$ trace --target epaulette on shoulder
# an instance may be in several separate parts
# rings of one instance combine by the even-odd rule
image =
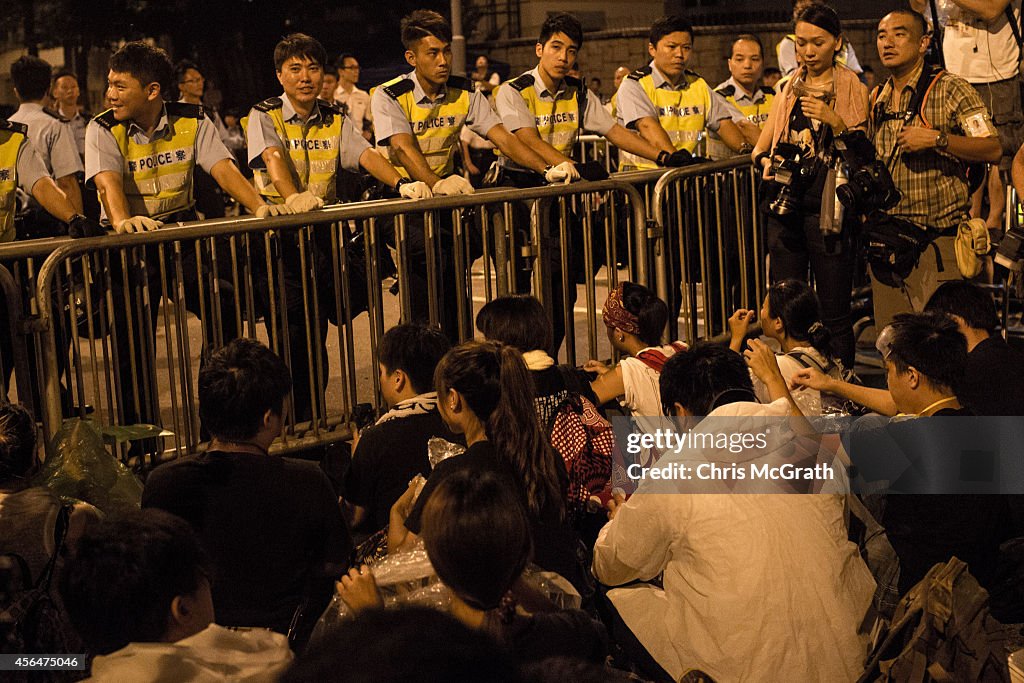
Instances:
[[[716,93],[726,98],[730,97],[734,95],[736,91],[735,85],[729,84],[716,89]]]
[[[68,121],[70,120],[66,118],[57,111],[45,107],[41,110],[46,114],[64,123],[70,122]]]
[[[254,109],[264,112],[268,112],[272,110],[281,108],[283,105],[281,98],[277,97],[270,97],[254,105]]]
[[[521,92],[534,84],[534,78],[531,74],[527,73],[522,75],[512,80],[507,84],[514,89]]]
[[[775,89],[771,87],[766,85],[759,86],[760,91],[766,95],[774,96],[776,93]]]
[[[449,87],[471,92],[474,90],[474,84],[470,79],[459,76],[450,76],[446,84]]]
[[[403,78],[382,88],[387,95],[396,100],[404,94],[410,92],[414,89],[414,82],[409,78]]]
[[[11,121],[4,119],[0,119],[0,130],[20,133],[23,135],[27,135],[28,131],[27,125],[19,122]]]
[[[321,99],[317,99],[317,103],[319,108],[335,115],[341,115],[344,113],[341,106],[334,102]]]
[[[652,73],[652,69],[649,64],[646,66],[635,70],[626,77],[631,80],[638,81]]]
[[[567,86],[572,87],[579,89],[585,87],[581,79],[571,76],[565,76],[563,80]]]
[[[93,120],[100,125],[109,130],[111,129],[120,123],[114,116],[113,109],[109,109],[96,116]]]
[[[201,119],[205,117],[205,111],[202,105],[193,104],[182,102],[166,102],[167,113],[182,117]]]

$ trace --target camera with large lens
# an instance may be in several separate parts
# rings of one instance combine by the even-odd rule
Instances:
[[[840,202],[851,211],[864,215],[877,211],[884,211],[896,205],[901,198],[901,193],[896,186],[886,165],[876,157],[875,147],[862,130],[847,130],[835,138],[834,145],[849,168],[847,182],[836,188],[836,195]]]
[[[779,142],[773,151],[773,161],[771,172],[774,177],[773,185],[776,189],[776,197],[769,205],[769,210],[776,215],[784,216],[799,210],[799,198],[811,185],[821,166],[820,162],[807,147],[790,143]]]

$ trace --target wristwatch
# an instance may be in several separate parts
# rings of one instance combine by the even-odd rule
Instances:
[[[935,142],[935,148],[938,150],[943,151],[947,149],[949,141],[948,136],[945,132],[939,131],[936,137]]]

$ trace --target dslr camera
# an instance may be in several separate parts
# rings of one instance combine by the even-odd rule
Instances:
[[[821,163],[810,151],[807,147],[790,143],[779,142],[773,152],[773,161],[771,172],[775,177],[771,185],[775,187],[776,197],[769,205],[769,210],[777,216],[785,216],[799,209],[798,199],[810,186],[821,167]]]
[[[894,183],[886,165],[876,157],[875,147],[862,130],[848,130],[837,136],[833,142],[849,169],[847,182],[836,188],[836,195],[839,201],[851,211],[864,215],[893,208],[901,198],[901,193]]]
[[[1024,269],[1024,232],[1021,232],[1020,228],[1010,228],[1003,236],[999,243],[997,251],[994,259],[997,264],[1011,271],[1017,272]]]

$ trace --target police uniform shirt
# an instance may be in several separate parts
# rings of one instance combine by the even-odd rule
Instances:
[[[28,128],[28,137],[45,165],[48,174],[54,178],[60,178],[82,172],[84,167],[75,142],[73,132],[67,122],[57,113],[44,109],[40,104],[27,102],[20,105],[18,111],[8,120],[25,124]]]
[[[502,123],[512,132],[525,127],[536,128],[542,139],[546,141],[544,131],[553,127],[555,122],[546,120],[541,113],[535,114],[531,112],[523,96],[507,82],[499,89],[494,101]],[[604,107],[597,96],[588,96],[583,114],[582,129],[603,136],[615,125],[615,120]],[[576,95],[575,90],[568,87],[563,79],[555,93],[551,93],[541,78],[539,66],[524,74],[532,77],[539,101],[552,104],[552,110],[557,100],[573,99]]]
[[[86,181],[89,182],[98,174],[105,171],[112,171],[122,176],[125,172],[125,160],[112,132],[94,119],[89,124],[86,131],[86,147],[85,170]],[[225,159],[234,159],[220,138],[214,126],[207,117],[203,115],[197,126],[193,157],[193,161],[209,174],[216,164]],[[172,139],[173,133],[165,106],[162,110],[156,127],[149,136],[135,121],[127,122],[127,135],[136,144],[145,145],[162,138]],[[100,214],[102,219],[106,218],[104,206]],[[158,164],[164,163],[159,159],[153,159]]]
[[[624,78],[617,92],[618,117],[628,127],[634,127],[638,120],[648,117],[659,120],[661,115],[638,81],[633,78]],[[720,95],[709,88],[710,92],[710,111],[704,112],[705,126],[708,130],[717,131],[719,127],[719,122],[725,119],[732,119],[737,114],[742,115]],[[650,63],[652,83],[656,89],[664,89],[677,92],[689,88],[691,84],[688,78],[683,78],[679,85],[673,86],[656,67],[653,61]]]
[[[406,134],[415,136],[412,126],[397,100],[387,94],[384,87],[380,86],[373,90],[371,101],[371,109],[374,128],[378,144],[384,144],[393,134]],[[484,93],[473,89],[469,95],[469,110],[464,124],[480,136],[486,137],[492,128],[502,123]],[[432,99],[426,94],[413,71],[402,76],[401,79],[411,80],[413,84],[412,98],[418,108],[429,109],[445,101],[447,93],[446,85],[440,88],[436,97]]]
[[[276,146],[287,153],[287,147],[274,126],[273,121],[268,113],[254,108],[250,111],[248,119],[248,166],[253,169],[264,169],[266,166],[262,158],[263,151]],[[342,123],[340,140],[337,144],[339,164],[343,169],[354,172],[360,172],[359,160],[361,156],[370,146],[350,117],[345,116]],[[282,117],[285,122],[302,125],[303,121],[286,95],[280,95]],[[305,122],[308,127],[319,125],[322,119],[319,103],[316,103]]]
[[[732,116],[733,122],[738,123],[747,120],[762,129],[767,120],[771,103],[766,102],[767,96],[763,86],[759,86],[752,95],[748,94],[745,89],[736,82],[735,78],[731,77],[714,88],[716,93],[726,98],[726,102],[735,110]],[[751,119],[741,111],[740,107],[752,107],[760,104],[755,114],[757,120]],[[732,87],[731,96],[722,93]],[[728,100],[730,96],[735,100],[735,105]]]
[[[0,181],[9,180],[12,170],[16,173],[18,186],[25,192],[30,194],[36,182],[45,177],[49,177],[44,163],[31,141],[27,139],[19,151],[14,169],[0,167]]]
[[[68,119],[68,124],[72,131],[76,147],[81,158],[84,159],[85,151],[85,135],[88,124],[92,117],[89,113],[81,111],[76,111],[74,115]]]

